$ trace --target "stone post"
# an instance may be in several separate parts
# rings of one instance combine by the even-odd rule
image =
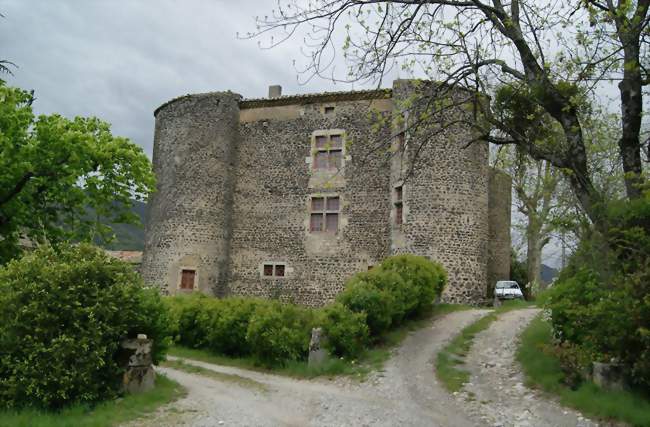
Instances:
[[[620,391],[624,389],[625,385],[623,375],[622,365],[617,363],[609,363],[593,362],[593,382],[600,387],[606,390]]]
[[[153,341],[143,334],[138,334],[138,338],[124,340],[121,344],[122,352],[123,356],[121,360],[126,369],[123,376],[123,390],[128,393],[141,393],[150,390],[154,387],[155,377],[155,372],[152,365],[152,358],[151,353]]]
[[[310,367],[319,365],[326,361],[328,356],[327,352],[323,347],[325,340],[323,333],[322,328],[313,328],[312,330],[311,339],[309,347],[309,351],[308,366]]]

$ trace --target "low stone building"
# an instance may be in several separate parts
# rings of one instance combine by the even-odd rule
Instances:
[[[365,270],[396,253],[414,253],[442,263],[449,273],[449,281],[442,300],[463,303],[482,302],[495,280],[508,278],[510,254],[510,178],[489,169],[487,144],[478,142],[465,147],[472,137],[469,127],[460,124],[444,129],[421,145],[418,134],[409,131],[409,119],[401,102],[417,91],[411,81],[396,80],[392,89],[281,96],[279,87],[271,87],[268,99],[247,99],[228,91],[183,96],[165,103],[155,111],[156,122],[153,161],[159,188],[150,201],[141,270],[146,282],[157,285],[166,293],[200,291],[218,296],[247,295],[276,298],[316,307],[332,300],[352,274]],[[469,114],[462,104],[453,114]],[[382,139],[390,141],[391,150],[378,144]],[[416,159],[416,167],[410,169],[410,159]],[[391,120],[398,115],[406,120]]]

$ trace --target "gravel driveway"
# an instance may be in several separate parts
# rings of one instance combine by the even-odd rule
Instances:
[[[166,375],[182,384],[189,391],[186,397],[163,408],[153,415],[128,425],[132,427],[197,426],[423,426],[467,427],[474,426],[572,426],[589,427],[597,424],[523,386],[523,377],[514,357],[518,335],[539,310],[523,309],[502,314],[489,328],[478,335],[467,359],[467,367],[471,373],[470,383],[460,392],[452,396],[437,382],[434,371],[435,356],[461,329],[486,314],[488,310],[471,310],[455,312],[432,321],[430,325],[410,334],[387,362],[383,371],[373,373],[362,383],[349,378],[302,380],[194,361],[190,363],[221,373],[223,380],[191,374],[168,368],[160,368]]]
[[[196,365],[226,374],[241,376],[260,383],[262,387],[245,386],[243,381],[222,381],[161,367],[160,371],[182,384],[189,391],[186,397],[167,406],[154,415],[129,425],[134,427],[157,426],[325,426],[447,426],[462,427],[479,425],[464,416],[460,406],[436,381],[433,366],[434,355],[464,327],[485,314],[485,310],[469,310],[452,313],[432,321],[431,325],[410,334],[387,363],[384,371],[372,373],[363,383],[345,378],[330,380],[297,380],[285,377],[192,361]]]
[[[486,330],[477,335],[466,361],[466,367],[471,373],[470,381],[457,396],[457,400],[464,405],[466,412],[484,425],[490,426],[545,427],[589,427],[599,425],[584,417],[577,412],[563,407],[539,392],[527,388],[523,385],[524,379],[521,369],[515,358],[518,341],[518,337],[525,327],[541,311],[538,309],[522,309],[504,313]]]

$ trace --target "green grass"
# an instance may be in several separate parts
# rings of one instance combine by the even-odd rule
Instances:
[[[177,399],[185,394],[184,389],[177,383],[159,374],[156,379],[156,385],[154,389],[145,393],[134,395],[129,395],[115,400],[104,402],[92,408],[85,406],[76,406],[57,412],[46,412],[29,409],[17,411],[0,411],[0,427],[108,427],[113,426],[142,417],[163,405]]]
[[[316,367],[309,367],[306,361],[300,361],[290,362],[281,367],[269,368],[260,367],[252,357],[243,357],[237,358],[214,354],[206,350],[194,349],[178,346],[172,346],[167,354],[184,359],[196,360],[219,365],[230,366],[251,370],[276,374],[297,378],[312,378],[321,376],[330,377],[341,375],[351,376],[361,380],[365,379],[368,373],[381,369],[390,356],[392,349],[399,345],[410,332],[425,326],[434,318],[439,317],[452,312],[472,308],[468,306],[449,304],[438,304],[418,319],[407,320],[402,324],[382,336],[375,344],[356,359],[331,358],[324,363]]]
[[[551,341],[551,325],[537,316],[522,334],[520,346],[517,353],[517,360],[521,363],[528,385],[558,396],[562,404],[572,407],[589,416],[609,420],[613,419],[622,421],[635,426],[650,427],[650,397],[634,391],[607,391],[600,388],[590,381],[584,383],[578,388],[574,390],[564,385],[563,380],[564,376],[558,360],[549,349]]]
[[[264,392],[268,392],[268,387],[264,384],[254,380],[238,375],[219,372],[199,366],[188,363],[182,360],[168,360],[162,363],[162,366],[168,367],[193,374],[197,374],[215,379],[224,382],[230,382],[245,387]]]
[[[464,360],[470,350],[476,335],[480,332],[485,330],[497,319],[500,314],[511,310],[529,307],[534,305],[534,303],[523,301],[506,301],[503,305],[466,327],[442,350],[438,354],[436,360],[436,374],[448,391],[452,392],[459,391],[469,379],[469,372],[463,369]]]

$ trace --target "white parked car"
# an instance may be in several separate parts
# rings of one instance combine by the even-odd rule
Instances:
[[[497,281],[494,294],[496,298],[502,299],[524,299],[524,296],[517,282],[515,281]]]

